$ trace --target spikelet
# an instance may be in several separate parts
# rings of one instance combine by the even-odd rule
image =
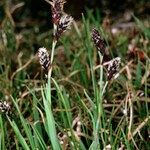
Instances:
[[[38,53],[39,61],[42,67],[46,70],[48,70],[48,69],[50,65],[50,61],[49,54],[46,48],[42,47],[43,48],[39,48]]]
[[[119,71],[121,60],[121,58],[119,57],[117,57],[113,59],[109,62],[107,70],[108,81],[109,80],[113,79],[112,78],[116,79],[119,75],[118,71],[119,73]]]
[[[52,16],[52,20],[55,25],[59,25],[58,24],[63,14],[63,10],[64,4],[66,1],[64,0],[53,0],[51,3]]]
[[[9,104],[10,103],[8,103],[5,101],[0,101],[0,112],[7,114],[6,115],[10,114],[11,108]]]
[[[92,31],[92,39],[96,47],[101,53],[103,56],[106,55],[106,46],[105,42],[100,35],[97,29],[93,28]]]
[[[70,27],[73,21],[73,18],[70,16],[66,14],[62,16],[58,24],[56,32],[54,36],[56,40],[58,40],[62,34],[64,32],[68,29],[70,29]]]

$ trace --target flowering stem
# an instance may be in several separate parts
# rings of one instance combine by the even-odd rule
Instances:
[[[48,78],[50,79],[51,78],[52,70],[52,66],[54,57],[54,53],[57,42],[55,39],[52,44],[52,49],[51,53],[50,64],[51,64],[50,68],[48,72]]]
[[[54,57],[54,53],[57,42],[58,41],[54,40],[52,46],[51,57],[50,62],[52,65]]]
[[[48,93],[48,99],[51,105],[51,81],[52,69],[52,65],[54,57],[54,53],[57,42],[55,39],[52,44],[52,49],[51,54],[50,65],[51,65],[49,70],[48,73],[48,86],[47,84],[49,90],[50,89],[50,91],[48,91],[47,95]]]
[[[51,105],[51,80],[52,72],[52,68],[53,64],[52,66],[53,62],[55,49],[57,43],[57,39],[56,41],[54,37],[52,44],[52,47],[50,61],[50,67],[48,71],[48,86],[47,84],[49,90],[50,88],[50,91],[48,91],[48,99]],[[57,25],[56,27],[54,23],[53,34],[54,36],[56,31],[57,29]]]

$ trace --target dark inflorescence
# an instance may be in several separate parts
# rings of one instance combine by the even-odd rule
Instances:
[[[55,25],[58,25],[61,18],[63,14],[63,11],[64,3],[67,1],[63,0],[54,0],[51,2],[51,6],[53,7],[51,7],[52,13],[52,20]]]
[[[46,48],[42,47],[44,48],[39,48],[38,53],[39,61],[42,67],[46,70],[48,70],[48,69],[50,65],[50,61],[49,54]]]
[[[67,31],[66,30],[70,28],[72,21],[73,23],[73,18],[69,15],[64,13],[64,10],[63,9],[65,1],[63,0],[54,0],[51,2],[52,10],[52,18],[53,24],[57,27],[55,33],[54,31],[54,36],[56,40],[58,40],[63,32]]]
[[[108,66],[107,71],[108,80],[112,79],[113,77],[116,78],[118,77],[119,73],[118,73],[120,68],[121,58],[119,57],[117,57],[113,59],[109,62]]]
[[[113,58],[115,59],[110,59],[110,55],[109,57],[106,53],[106,46],[105,42],[101,36],[97,29],[94,28],[92,31],[92,39],[94,43],[94,44],[98,50],[99,50],[103,57],[103,59],[104,59],[102,64],[107,64],[107,69],[106,67],[108,80],[111,80],[113,78],[117,78],[119,74],[118,71],[119,73],[120,62],[121,64],[121,58],[119,57]],[[110,61],[105,61],[108,59]]]
[[[106,53],[106,46],[105,42],[101,36],[100,35],[97,29],[93,28],[92,31],[92,39],[96,47],[101,53],[103,55],[107,54]]]
[[[0,101],[0,112],[7,114],[6,115],[10,114],[11,110],[10,104],[8,102],[4,101]]]
[[[56,39],[58,40],[63,32],[64,32],[68,29],[70,29],[71,24],[73,20],[74,19],[70,16],[66,14],[62,16],[58,24],[56,33],[55,34]]]

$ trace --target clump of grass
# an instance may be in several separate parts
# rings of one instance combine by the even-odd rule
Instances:
[[[43,68],[47,70],[48,70],[48,82],[47,84],[45,93],[42,94],[43,98],[43,101],[45,109],[46,116],[47,122],[48,134],[51,141],[52,147],[54,149],[60,149],[60,144],[58,141],[58,139],[56,131],[55,123],[52,110],[51,107],[51,96],[52,98],[51,91],[51,84],[52,66],[54,58],[55,47],[57,43],[63,32],[65,32],[70,26],[73,20],[74,19],[70,16],[66,14],[64,14],[63,10],[63,6],[65,2],[64,0],[54,0],[49,4],[51,4],[52,10],[53,29],[53,34],[54,38],[52,43],[52,47],[50,59],[49,60],[49,56],[47,50],[42,48],[39,49],[39,56],[40,62]]]
[[[139,44],[139,38],[143,36],[143,41],[147,41],[147,30],[142,30],[136,37],[136,43],[134,36],[129,38],[124,34],[126,40],[122,40],[118,32],[118,37],[110,33],[111,28],[106,32],[99,24],[99,20],[96,20],[92,14],[88,12],[90,16],[86,18],[83,15],[82,23],[73,22],[74,28],[68,32],[68,36],[61,36],[70,26],[72,22],[72,17],[63,12],[64,0],[48,1],[51,5],[53,25],[54,23],[52,41],[47,38],[47,33],[37,36],[38,40],[43,37],[43,42],[45,39],[45,45],[52,45],[52,48],[45,46],[48,48],[39,48],[38,53],[39,61],[46,76],[43,81],[43,76],[35,75],[33,79],[29,75],[26,69],[30,65],[35,63],[32,59],[24,64],[21,53],[17,55],[16,60],[20,68],[13,73],[12,78],[9,78],[6,67],[1,66],[1,71],[0,78],[2,82],[7,76],[7,85],[11,87],[12,91],[4,90],[14,97],[6,97],[7,101],[11,101],[16,109],[11,109],[7,102],[0,101],[0,110],[4,113],[0,118],[0,128],[1,132],[0,147],[2,149],[53,149],[136,149],[149,149],[148,137],[149,123],[149,77],[149,58],[148,51],[149,45],[144,42]],[[39,64],[36,62],[36,67],[32,67],[30,71],[35,68],[38,68]],[[133,56],[125,58],[125,54]],[[97,26],[92,31],[91,26]],[[127,45],[131,45],[129,51]],[[141,25],[139,19],[137,24]],[[51,53],[47,50],[51,48]],[[132,37],[134,42],[130,41]],[[45,47],[42,41],[41,45]],[[13,48],[19,46],[13,45]],[[143,24],[139,27],[143,28]],[[127,58],[130,60],[127,63]],[[118,47],[119,51],[116,50]]]

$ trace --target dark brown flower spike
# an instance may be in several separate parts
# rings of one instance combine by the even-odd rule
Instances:
[[[103,56],[106,55],[106,46],[105,42],[100,35],[97,29],[93,28],[92,31],[92,39],[96,47],[101,53]]]
[[[110,61],[109,61],[107,69],[107,72],[108,80],[111,80],[112,78],[116,79],[118,77],[119,73],[118,74],[121,61],[121,58],[119,57],[117,57],[115,58]]]
[[[70,27],[73,21],[73,18],[70,16],[66,14],[62,16],[57,26],[57,28],[56,32],[54,36],[56,40],[58,40],[63,32],[64,32],[68,29],[70,29]]]
[[[53,0],[51,3],[52,9],[51,7],[52,13],[52,20],[55,25],[59,25],[58,24],[63,14],[63,11],[64,3],[67,1],[63,0]]]
[[[48,69],[50,65],[49,53],[48,53],[47,49],[43,47],[44,48],[39,48],[38,53],[39,61],[42,67],[46,70],[48,70]]]
[[[5,101],[0,101],[0,112],[5,113],[7,115],[11,113],[11,108],[9,104],[10,103],[8,103]]]

